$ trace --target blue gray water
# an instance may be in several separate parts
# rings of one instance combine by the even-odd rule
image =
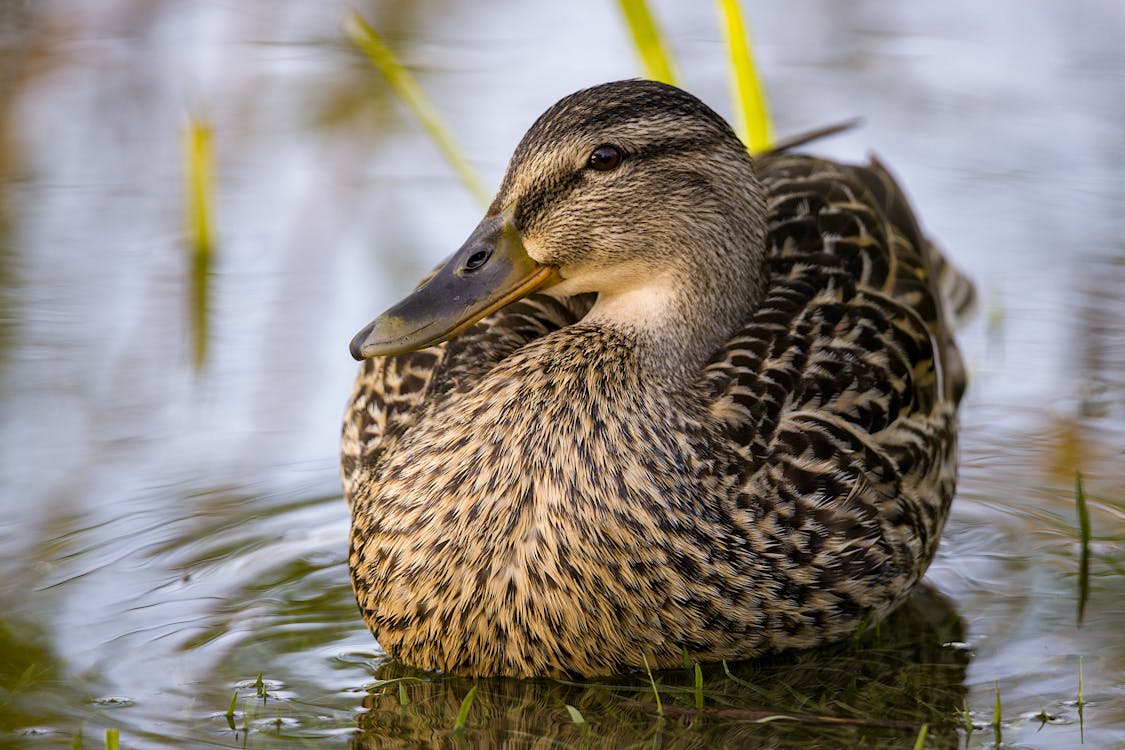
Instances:
[[[66,747],[80,730],[87,747],[101,747],[105,728],[119,728],[124,747],[270,746],[303,738],[316,748],[362,743],[357,727],[402,742],[449,742],[448,723],[379,723],[381,692],[368,688],[389,669],[353,607],[344,564],[347,522],[335,468],[339,420],[355,369],[346,347],[353,333],[464,239],[481,212],[410,115],[340,33],[344,4],[311,0],[49,0],[0,3],[0,721],[1,745]],[[990,722],[998,689],[1007,747],[1125,747],[1125,51],[1125,6],[1118,2],[848,2],[745,2],[778,131],[782,135],[861,115],[864,126],[816,146],[822,154],[851,160],[877,153],[905,182],[927,230],[978,284],[981,309],[961,338],[974,377],[964,411],[961,492],[928,582],[962,635],[933,647],[963,654],[954,682],[978,726]],[[520,134],[546,106],[579,87],[641,73],[615,3],[356,2],[414,70],[487,183],[495,185]],[[209,354],[201,372],[192,365],[181,138],[190,115],[212,123],[217,154],[217,254],[211,282]],[[685,86],[730,115],[722,36],[710,5],[656,2]],[[559,696],[508,686],[493,696],[489,711],[502,714],[505,695],[536,719],[486,736],[492,741],[579,742]],[[1079,552],[1074,472],[1084,474],[1094,534],[1085,622],[1077,624]],[[661,738],[641,719],[598,731],[638,742]],[[464,691],[426,685],[428,706],[457,704]],[[951,737],[972,747],[992,747],[992,728]],[[668,735],[670,746],[704,742],[683,729]],[[222,716],[237,691],[236,729]],[[261,671],[270,697],[258,699],[252,684]],[[826,747],[853,741],[811,734]],[[1080,667],[1086,706],[1076,706]]]

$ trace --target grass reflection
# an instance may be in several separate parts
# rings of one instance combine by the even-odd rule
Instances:
[[[197,370],[201,369],[206,361],[209,332],[209,284],[215,249],[214,224],[214,164],[212,127],[203,120],[191,117],[184,132],[184,164],[186,181],[185,202],[190,260],[189,294],[192,349],[192,359]]]
[[[68,677],[64,663],[51,647],[46,630],[41,624],[17,618],[9,614],[0,618],[0,745],[3,744],[4,735],[34,727],[45,734],[57,731],[64,711],[71,716],[83,713],[82,707],[98,690],[96,679]]]

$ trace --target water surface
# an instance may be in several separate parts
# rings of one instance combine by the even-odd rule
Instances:
[[[119,728],[123,747],[419,746],[445,744],[713,746],[756,743],[782,747],[910,746],[916,733],[893,722],[931,722],[931,747],[1125,747],[1125,127],[1125,9],[1115,2],[951,2],[922,6],[872,2],[746,2],[779,133],[787,134],[860,114],[865,126],[816,147],[824,155],[858,160],[875,150],[907,185],[927,229],[978,283],[981,310],[960,339],[974,377],[963,411],[963,467],[958,499],[926,587],[880,631],[840,647],[703,672],[708,707],[861,718],[857,724],[757,723],[736,712],[687,723],[670,710],[695,706],[691,671],[656,676],[670,716],[657,720],[647,679],[625,678],[592,685],[481,681],[465,734],[450,731],[471,681],[420,676],[386,661],[354,610],[345,567],[347,518],[334,469],[339,422],[355,368],[345,346],[353,333],[465,238],[481,212],[404,109],[338,31],[343,5],[306,1],[57,0],[0,3],[0,732],[9,747],[101,746],[106,728]],[[640,73],[614,3],[513,4],[489,2],[356,3],[413,68],[483,175],[494,186],[522,130],[550,103],[579,87]],[[181,136],[190,115],[211,123],[217,155],[217,257],[211,277],[209,355],[202,370],[192,365]],[[709,6],[654,3],[672,42],[683,84],[729,116],[722,37]],[[1087,600],[1081,624],[1075,474],[1082,472],[1093,526]],[[975,731],[954,727],[947,718],[967,706]],[[1000,738],[990,726],[997,691],[1001,698]]]

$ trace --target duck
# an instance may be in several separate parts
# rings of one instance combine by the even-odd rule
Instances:
[[[358,610],[387,657],[419,670],[470,676],[587,678],[739,659],[838,642],[886,616],[906,599],[934,558],[957,482],[957,410],[967,379],[952,331],[970,283],[921,231],[906,195],[880,161],[850,166],[782,147],[752,156],[726,121],[692,93],[652,80],[626,80],[597,85],[566,96],[537,118],[515,149],[494,199],[464,244],[407,296],[361,330],[349,345],[360,366],[343,422],[340,472],[351,516],[348,563]]]

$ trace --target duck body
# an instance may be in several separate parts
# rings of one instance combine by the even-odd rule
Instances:
[[[732,660],[840,640],[901,603],[933,558],[956,483],[956,407],[965,381],[938,283],[956,274],[921,234],[900,189],[879,165],[847,166],[799,155],[767,154],[750,161],[721,119],[684,91],[649,82],[627,81],[578,92],[548,111],[521,143],[486,221],[438,275],[415,294],[425,297],[450,266],[471,284],[482,245],[532,259],[519,276],[538,279],[469,314],[439,315],[444,326],[462,329],[432,345],[433,320],[413,321],[414,309],[396,308],[359,335],[352,350],[366,356],[345,419],[341,469],[352,518],[349,566],[362,616],[388,654],[418,668],[474,675],[592,676],[699,661]],[[595,168],[576,188],[557,178],[603,144],[619,148],[626,167]],[[403,318],[426,333],[401,335]]]

